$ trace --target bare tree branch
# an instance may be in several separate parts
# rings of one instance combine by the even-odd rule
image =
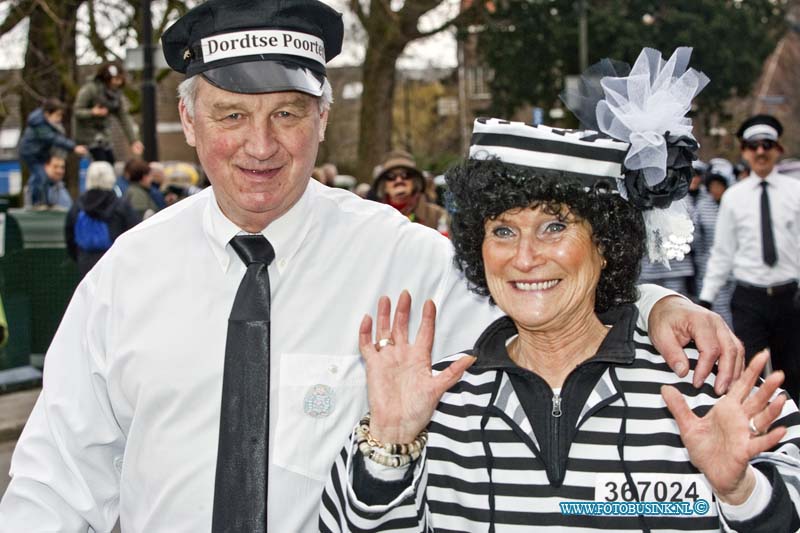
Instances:
[[[391,0],[376,0],[380,5],[380,6],[389,18],[397,20],[397,13],[392,10],[391,5]]]
[[[97,27],[96,4],[95,0],[88,0],[87,5],[89,16],[89,27],[87,37],[94,51],[100,58],[104,59],[108,56],[109,52],[108,48],[105,43],[105,39],[99,34]]]
[[[350,0],[349,4],[351,9],[356,15],[362,25],[366,27],[368,20],[368,16],[364,11],[361,5],[360,0]]]
[[[127,17],[127,20],[123,19],[122,27],[126,28],[128,30],[119,36],[119,42],[120,46],[124,46],[125,43],[130,35],[132,34],[138,44],[141,42],[140,33],[142,25],[141,14],[141,2],[134,0],[128,0],[128,3],[133,11],[129,14],[124,12],[124,11],[120,6],[120,17]]]
[[[63,23],[63,21],[52,9],[45,0],[34,0],[34,5],[43,11],[54,23],[59,24]]]
[[[3,35],[16,27],[16,25],[29,16],[35,6],[35,0],[19,0],[16,4],[11,7],[5,19],[0,24],[0,35]]]
[[[181,16],[189,10],[185,2],[177,0],[168,0],[167,5],[162,18],[158,25],[154,28],[156,37],[160,37],[166,29],[167,24],[169,24],[172,13],[176,11],[179,16]]]
[[[457,26],[469,18],[474,17],[480,8],[480,3],[475,2],[466,9],[461,11],[453,18],[430,30],[424,31],[415,31],[414,39],[427,37],[440,32],[451,26]]]

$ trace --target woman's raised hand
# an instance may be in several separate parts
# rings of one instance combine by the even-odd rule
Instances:
[[[677,422],[682,440],[689,454],[691,462],[705,475],[716,495],[724,502],[734,505],[742,504],[751,494],[755,485],[755,475],[748,467],[750,459],[762,452],[775,447],[786,432],[786,428],[778,427],[766,432],[780,414],[786,399],[782,394],[769,402],[784,378],[782,371],[773,372],[755,392],[751,391],[769,356],[763,353],[754,357],[740,377],[733,383],[725,396],[721,397],[710,411],[703,417],[696,416],[690,409],[681,393],[672,386],[662,386],[661,393],[668,408]]]
[[[431,353],[434,337],[436,308],[430,299],[424,303],[420,327],[414,343],[410,345],[408,333],[411,298],[407,291],[403,291],[398,300],[393,320],[390,327],[391,304],[389,298],[384,296],[379,299],[376,321],[376,341],[372,335],[372,317],[366,314],[359,328],[359,344],[361,353],[366,363],[369,402],[371,415],[370,432],[373,437],[384,443],[404,444],[412,442],[428,424],[442,395],[457,382],[463,373],[474,361],[474,357],[466,356],[452,363],[447,369],[433,377],[431,369]]]

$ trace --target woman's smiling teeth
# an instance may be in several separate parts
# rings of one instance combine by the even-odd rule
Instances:
[[[551,288],[558,284],[560,280],[551,280],[539,282],[525,283],[527,282],[514,282],[515,288],[525,291],[537,291],[546,290]]]

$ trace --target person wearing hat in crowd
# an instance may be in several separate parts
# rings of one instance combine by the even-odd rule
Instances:
[[[90,154],[95,161],[108,161],[113,165],[115,158],[111,142],[111,116],[117,118],[130,145],[131,152],[135,155],[142,155],[144,147],[138,136],[138,129],[129,112],[129,104],[122,90],[126,82],[126,74],[119,64],[111,62],[101,64],[94,77],[79,89],[74,105],[75,131],[76,140],[80,143],[88,146]]]
[[[786,376],[785,388],[796,401],[800,392],[800,295],[798,288],[800,269],[800,181],[777,172],[775,166],[783,151],[780,140],[783,129],[781,123],[771,115],[760,114],[747,119],[738,130],[742,156],[750,168],[750,176],[732,185],[721,198],[713,245],[700,297],[702,304],[709,307],[732,274],[736,284],[731,303],[734,331],[744,343],[747,359],[765,348],[770,348],[773,368],[783,370]]]
[[[704,185],[704,179],[709,165],[699,159],[692,162],[692,178],[689,184],[688,193],[685,200],[690,216],[694,217],[699,201],[707,195]],[[696,256],[695,247],[693,243],[687,258],[691,262],[693,274],[691,277],[686,278],[686,285],[688,294],[691,298],[695,298],[699,295],[698,282],[698,260]]]
[[[694,237],[692,244],[692,254],[695,260],[697,288],[697,297],[702,290],[702,282],[705,275],[713,243],[720,202],[723,194],[735,180],[732,163],[723,158],[712,158],[707,166],[704,179],[703,192],[699,197],[692,215],[692,220],[695,226]],[[729,279],[727,283],[720,289],[712,305],[712,310],[719,314],[729,325],[733,325],[730,307],[730,302],[734,287],[733,280]]]
[[[310,179],[333,97],[324,65],[340,53],[343,34],[342,15],[318,0],[210,0],[188,11],[161,36],[167,63],[187,76],[179,88],[179,110],[187,142],[194,147],[211,186],[160,212],[121,236],[79,285],[49,349],[43,390],[13,454],[10,485],[0,504],[0,532],[111,530],[118,518],[123,531],[198,531],[297,532],[316,531],[320,494],[342,440],[366,408],[365,372],[353,332],[364,312],[374,309],[378,295],[408,290],[419,302],[432,298],[443,312],[432,354],[440,358],[465,346],[473,332],[489,324],[498,313],[472,295],[453,265],[451,242],[390,208]],[[739,343],[717,315],[662,290],[648,286],[640,299],[641,327],[649,329],[664,357],[683,376],[690,370],[682,347],[693,337],[707,353],[696,374],[698,386],[721,353],[717,388],[724,391],[742,365]],[[413,328],[419,324],[423,308],[415,304],[407,316]]]
[[[64,231],[68,254],[77,264],[80,277],[82,280],[106,252],[108,248],[101,246],[88,249],[83,247],[77,242],[75,232],[79,216],[89,216],[106,224],[110,246],[120,235],[140,222],[141,218],[133,209],[129,203],[119,198],[114,191],[116,176],[110,163],[103,161],[95,161],[90,164],[86,172],[86,189],[72,206],[66,216]]]
[[[705,190],[703,186],[705,177],[708,171],[709,165],[699,159],[692,162],[692,167],[693,171],[692,178],[689,184],[689,188],[687,196],[687,201],[690,209],[693,209],[697,204],[700,199],[704,196]]]
[[[399,150],[388,153],[380,164],[373,185],[376,197],[378,201],[389,204],[411,220],[446,234],[448,225],[448,216],[446,211],[441,207],[427,200],[425,193],[426,189],[426,183],[422,173],[418,170],[415,159],[407,152]]]
[[[200,176],[197,170],[193,165],[182,162],[174,162],[165,166],[164,171],[164,180],[162,184],[161,191],[164,197],[166,206],[172,205],[185,198],[202,190]]]

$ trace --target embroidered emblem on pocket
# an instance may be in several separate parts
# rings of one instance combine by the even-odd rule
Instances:
[[[322,384],[318,384],[311,387],[306,394],[304,398],[304,412],[309,416],[315,418],[324,418],[331,414],[335,407],[335,393],[332,387]]]

